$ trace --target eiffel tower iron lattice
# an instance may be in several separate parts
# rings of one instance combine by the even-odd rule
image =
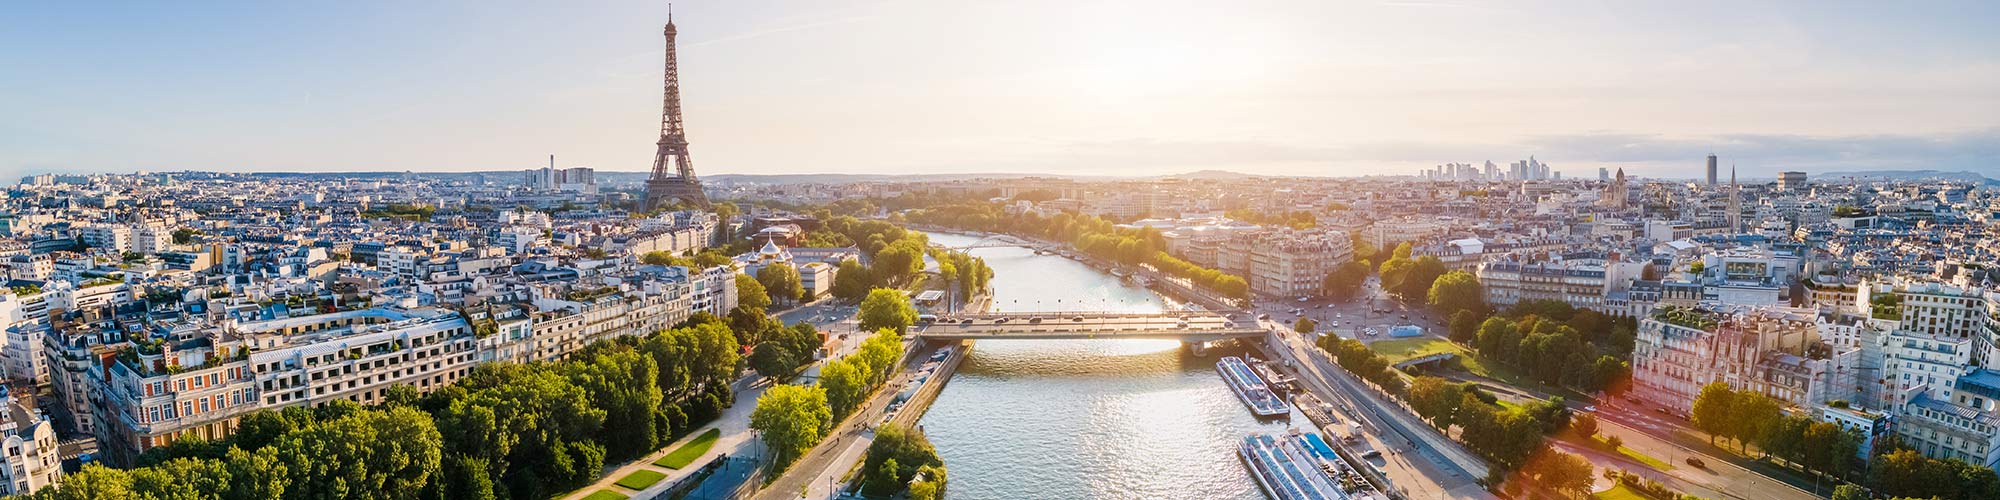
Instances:
[[[651,175],[646,184],[646,192],[643,208],[648,211],[677,203],[707,208],[710,204],[694,172],[689,153],[682,114],[675,42],[676,30],[670,12],[663,32],[666,39],[663,108],[661,120],[661,131]]]

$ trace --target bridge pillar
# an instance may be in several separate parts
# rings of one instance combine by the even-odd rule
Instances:
[[[1199,357],[1205,357],[1207,353],[1208,342],[1196,340],[1183,340],[1183,345],[1192,355]]]

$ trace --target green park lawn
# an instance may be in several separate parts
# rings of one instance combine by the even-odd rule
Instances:
[[[1449,341],[1433,338],[1414,338],[1408,339],[1385,340],[1369,343],[1368,347],[1373,351],[1383,356],[1385,360],[1392,364],[1419,357],[1448,352],[1457,354],[1458,363],[1469,373],[1509,384],[1516,384],[1521,381],[1520,377],[1505,367],[1485,363],[1481,356]]]
[[[629,498],[627,495],[608,490],[598,490],[584,497],[583,500],[625,500]]]
[[[692,440],[678,447],[653,463],[655,465],[672,469],[680,469],[687,466],[711,449],[719,437],[720,433],[719,429],[709,429]]]
[[[1625,446],[1621,445],[1615,450],[1619,453],[1631,459],[1639,462],[1657,470],[1663,472],[1671,471],[1675,468],[1673,465]],[[1596,444],[1599,449],[1603,449],[1608,446],[1601,437],[1593,436],[1589,439]]]
[[[649,470],[642,469],[634,472],[620,479],[615,483],[619,486],[635,490],[642,490],[657,483],[665,478],[665,474]]]
[[[1611,488],[1601,492],[1593,493],[1592,498],[1599,500],[1652,500],[1621,483],[1617,483]]]
[[[1465,353],[1462,348],[1445,340],[1430,338],[1412,338],[1410,339],[1382,340],[1367,344],[1371,350],[1384,356],[1387,361],[1393,364],[1418,357],[1445,352],[1459,353],[1462,357]]]

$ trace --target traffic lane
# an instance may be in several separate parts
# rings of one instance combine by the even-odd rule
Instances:
[[[1600,418],[1600,427],[1603,433],[1619,435],[1626,447],[1666,461],[1674,468],[1667,473],[1692,483],[1704,485],[1726,496],[1745,500],[1780,499],[1809,500],[1820,498],[1796,486],[1737,465],[1733,462],[1685,447],[1647,432],[1624,425],[1614,418]],[[1685,462],[1689,456],[1703,461],[1703,467],[1695,467]]]

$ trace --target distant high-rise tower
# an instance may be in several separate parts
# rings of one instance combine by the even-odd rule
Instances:
[[[710,204],[695,176],[689,154],[683,121],[679,90],[675,41],[676,29],[669,13],[664,32],[666,41],[663,109],[661,123],[661,132],[651,176],[647,182],[643,208],[650,211],[676,202],[706,208]]]
[[[1706,172],[1706,185],[1712,187],[1717,185],[1718,178],[1717,157],[1713,154],[1707,155]]]

